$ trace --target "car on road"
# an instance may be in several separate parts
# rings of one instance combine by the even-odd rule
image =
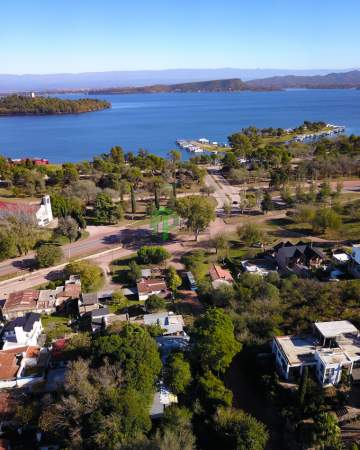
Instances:
[[[253,242],[252,247],[258,248],[262,248],[263,246],[263,244],[259,242],[255,243],[254,244]]]
[[[315,181],[313,180],[309,180],[308,183],[311,184],[315,184]]]
[[[231,202],[234,204],[238,204],[238,202],[236,201]]]

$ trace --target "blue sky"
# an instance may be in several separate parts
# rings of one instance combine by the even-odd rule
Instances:
[[[0,30],[0,74],[48,73],[185,68],[238,68],[335,69],[360,67],[359,29],[360,17],[360,1],[316,0],[165,0],[3,0],[0,4],[1,25]]]

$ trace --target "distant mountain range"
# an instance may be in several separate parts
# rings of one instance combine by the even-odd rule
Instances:
[[[282,77],[278,76],[262,79],[256,79],[247,81],[247,84],[254,87],[263,88],[269,87],[282,89],[283,88],[317,88],[315,89],[324,88],[328,89],[331,88],[350,88],[354,87],[358,88],[360,85],[360,70],[354,70],[346,73],[331,73],[324,76],[319,75],[313,76],[298,76],[290,75]]]
[[[128,71],[96,72],[92,72],[73,74],[69,73],[40,75],[32,74],[18,75],[6,74],[0,75],[0,91],[8,91],[12,90],[17,91],[31,91],[63,89],[79,89],[83,88],[88,89],[103,88],[117,86],[121,87],[134,86],[142,86],[160,84],[172,84],[193,82],[197,82],[203,80],[209,80],[232,79],[239,78],[245,81],[250,80],[254,81],[260,79],[272,77],[296,76],[305,77],[326,75],[332,73],[347,72],[360,69],[344,69],[336,70],[332,69],[308,70],[274,69],[245,69],[222,68],[218,69],[180,69],[158,70]]]
[[[280,88],[272,87],[255,87],[245,83],[240,79],[230,79],[226,80],[216,80],[168,85],[158,85],[138,87],[125,87],[119,88],[97,89],[91,90],[86,93],[90,95],[119,94],[140,94],[163,93],[174,93],[197,92],[235,92],[248,91],[252,92],[265,91],[281,90]]]

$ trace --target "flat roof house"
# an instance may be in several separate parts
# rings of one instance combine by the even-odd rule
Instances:
[[[276,357],[276,365],[279,372],[285,379],[289,380],[296,379],[302,372],[304,366],[309,366],[309,370],[312,370],[322,386],[326,386],[337,385],[341,379],[342,371],[346,369],[351,382],[356,383],[360,383],[360,341],[358,338],[358,330],[348,321],[335,321],[331,322],[322,322],[314,324],[313,335],[293,336],[274,336],[272,344],[272,350]]]
[[[9,320],[17,317],[21,317],[25,316],[28,312],[36,312],[37,306],[37,301],[39,296],[40,290],[24,290],[22,291],[14,292],[9,295],[5,302],[4,306],[1,308],[2,316],[5,320]]]
[[[185,322],[184,321],[182,315],[178,315],[170,314],[167,311],[163,313],[153,314],[145,314],[143,317],[145,325],[159,325],[166,330],[163,334],[164,336],[177,335],[183,335],[184,333]]]
[[[98,295],[97,293],[80,293],[79,296],[78,304],[79,312],[80,316],[86,315],[90,315],[93,310],[99,308]]]
[[[23,317],[18,317],[13,320],[6,323],[3,328],[2,333],[2,338],[4,342],[3,349],[14,348],[26,345],[30,345],[32,346],[36,345],[43,329],[41,321],[41,315],[37,313],[28,313]]]
[[[139,301],[147,300],[151,295],[155,294],[164,297],[167,293],[166,289],[167,289],[164,279],[149,279],[145,280],[143,279],[137,283],[137,289]]]
[[[268,276],[271,271],[276,271],[276,267],[275,266],[272,262],[267,259],[254,259],[256,260],[252,260],[242,261],[242,266],[245,270],[247,273],[259,275],[262,277],[264,276]]]

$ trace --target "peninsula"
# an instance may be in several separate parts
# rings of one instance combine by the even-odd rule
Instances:
[[[88,95],[109,94],[140,94],[163,93],[178,93],[201,92],[240,92],[247,91],[251,92],[272,91],[280,91],[281,89],[277,87],[263,87],[251,86],[244,82],[238,78],[233,79],[217,80],[186,83],[167,85],[158,85],[134,87],[118,87],[103,89],[95,89],[87,92]]]
[[[30,97],[22,95],[13,95],[0,98],[0,116],[25,115],[43,115],[66,114],[82,113],[111,108],[111,103],[101,100],[95,99],[63,100],[58,98],[42,97]]]

